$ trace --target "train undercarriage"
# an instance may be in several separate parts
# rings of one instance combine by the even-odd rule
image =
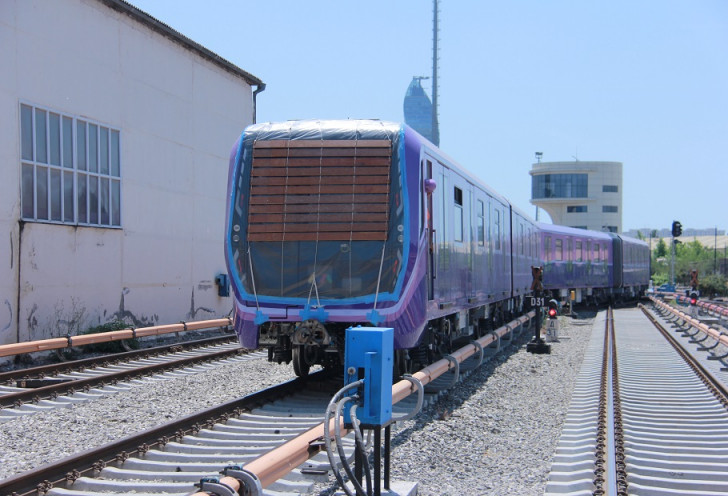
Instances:
[[[518,298],[472,308],[433,319],[427,323],[418,345],[412,348],[395,350],[395,375],[400,376],[431,364],[470,340],[477,339],[517,317],[523,313],[523,299]],[[347,323],[329,323],[325,325],[314,319],[295,323],[268,322],[259,327],[259,345],[268,349],[268,360],[279,364],[292,362],[295,374],[299,376],[307,376],[311,367],[316,366],[334,370],[341,367],[344,361],[344,346],[346,329],[353,326],[370,324],[357,322]]]

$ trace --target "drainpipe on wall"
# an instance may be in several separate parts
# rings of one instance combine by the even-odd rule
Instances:
[[[17,266],[17,283],[16,306],[16,342],[20,343],[20,316],[21,294],[21,273],[22,241],[22,235],[24,228],[25,221],[19,218],[18,223],[19,227],[18,234],[18,243]]]
[[[262,83],[258,84],[256,89],[253,93],[253,123],[254,125],[257,121],[257,94],[265,90],[266,86],[266,84],[261,82]]]

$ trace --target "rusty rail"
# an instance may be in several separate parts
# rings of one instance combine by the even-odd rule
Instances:
[[[138,328],[132,328],[116,331],[83,335],[71,336],[3,345],[0,345],[0,357],[57,349],[68,348],[106,342],[110,342],[187,331],[208,329],[228,326],[232,325],[232,320],[229,316],[225,318],[191,322],[182,322],[175,324],[171,324]]]

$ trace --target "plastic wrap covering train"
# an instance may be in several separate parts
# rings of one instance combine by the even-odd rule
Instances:
[[[270,361],[293,362],[297,374],[304,375],[312,364],[333,365],[341,363],[345,329],[356,324],[394,327],[397,364],[403,370],[415,363],[425,363],[450,349],[454,340],[477,335],[523,311],[524,298],[530,291],[530,267],[543,263],[541,228],[485,184],[473,177],[407,125],[373,120],[346,120],[338,121],[297,121],[254,125],[246,129],[231,152],[225,246],[227,264],[235,296],[236,330],[245,348],[267,347]]]

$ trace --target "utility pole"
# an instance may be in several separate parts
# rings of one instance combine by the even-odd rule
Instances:
[[[438,107],[438,41],[439,36],[438,17],[439,13],[438,0],[433,0],[433,59],[432,78],[433,82],[432,93],[432,135],[433,143],[438,147],[440,141],[439,130]]]

